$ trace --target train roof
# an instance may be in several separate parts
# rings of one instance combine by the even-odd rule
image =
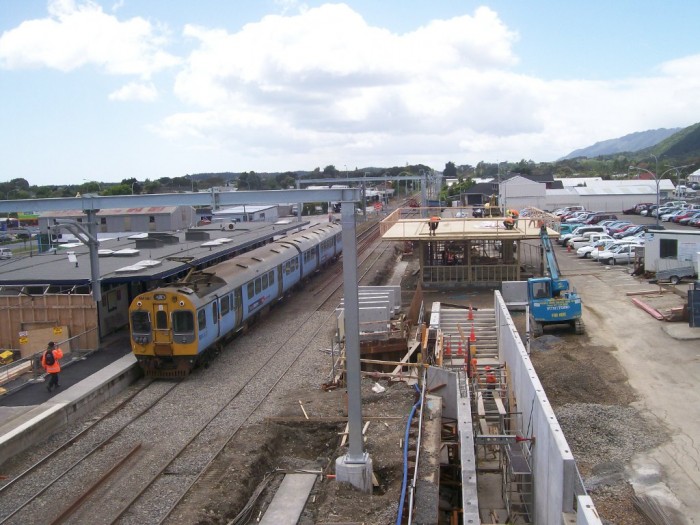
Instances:
[[[291,244],[297,247],[303,252],[327,238],[331,238],[343,230],[338,224],[329,223],[306,229],[278,240],[277,242],[283,244]]]

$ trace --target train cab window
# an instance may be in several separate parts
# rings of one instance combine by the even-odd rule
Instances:
[[[198,311],[198,328],[200,331],[206,329],[206,314],[204,309],[202,309]]]
[[[249,298],[253,297],[255,293],[254,290],[254,281],[253,283],[252,281],[248,283],[247,288],[247,294],[248,298]]]
[[[168,317],[167,312],[163,311],[156,311],[156,330],[168,330]]]
[[[269,285],[269,281],[268,274],[266,274],[262,276],[262,289],[267,289]]]
[[[262,292],[262,282],[260,278],[259,278],[255,280],[255,293],[256,295]]]
[[[133,333],[142,334],[149,334],[151,331],[151,325],[150,316],[148,312],[144,311],[133,311],[131,317],[132,329]]]
[[[174,333],[194,333],[194,319],[192,313],[188,311],[176,311],[172,314],[173,330]]]
[[[221,315],[222,317],[228,314],[230,310],[230,295],[229,297],[228,295],[221,298],[221,303],[220,307]]]
[[[218,303],[216,302],[215,301],[212,305],[212,313],[213,323],[216,324],[218,323]]]
[[[272,285],[275,283],[275,278],[274,271],[270,271],[268,274],[269,280],[269,284]]]

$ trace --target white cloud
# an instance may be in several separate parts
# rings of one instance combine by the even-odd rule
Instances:
[[[131,101],[152,102],[158,98],[158,91],[152,83],[140,83],[132,82],[125,85],[119,89],[111,93],[108,98],[115,101]]]
[[[697,116],[700,105],[689,91],[698,89],[697,82],[678,82],[677,76],[699,78],[700,58],[692,57],[662,65],[656,78],[598,82],[584,80],[548,81],[514,72],[518,59],[512,47],[520,36],[506,27],[493,10],[481,6],[472,15],[433,21],[412,32],[397,34],[370,25],[348,6],[341,4],[301,10],[296,16],[267,16],[257,23],[245,25],[237,34],[188,25],[183,33],[197,44],[175,82],[175,95],[200,110],[171,116],[155,129],[169,137],[206,137],[207,146],[233,149],[251,158],[267,159],[279,153],[334,159],[350,156],[365,161],[396,156],[421,163],[436,159],[438,167],[448,160],[459,162],[486,160],[553,160],[583,145],[650,128],[649,121],[659,122],[658,127],[674,127]],[[658,93],[677,93],[687,91],[675,101],[660,102]]]
[[[51,0],[49,4],[49,18],[25,21],[17,27],[0,35],[0,66],[7,69],[34,68],[46,67],[66,72],[92,64],[110,74],[137,75],[143,78],[150,78],[153,73],[178,64],[178,59],[162,49],[167,41],[167,32],[162,27],[156,27],[139,16],[123,22],[105,13],[99,5],[90,0],[79,2],[72,0]]]

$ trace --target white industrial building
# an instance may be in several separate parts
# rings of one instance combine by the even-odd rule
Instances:
[[[656,203],[656,181],[639,179],[621,180],[603,180],[598,178],[568,179],[561,179],[564,188],[547,190],[545,184],[532,181],[520,175],[501,181],[499,188],[500,201],[505,207],[520,209],[530,205],[547,211],[570,205],[580,205],[590,210],[599,211],[620,212],[642,202]],[[672,197],[675,189],[672,180],[662,178],[659,182],[659,197],[661,201]]]
[[[274,222],[278,220],[279,216],[278,207],[275,205],[245,205],[219,209],[212,213],[212,223],[225,222]]]
[[[96,212],[97,225],[97,233],[128,232],[153,232],[178,231],[195,226],[197,219],[195,209],[191,206],[145,206],[141,207],[102,209]],[[53,225],[55,219],[70,219],[80,223],[86,222],[87,218],[83,210],[62,210],[43,212],[39,215],[38,224],[42,233],[47,233],[49,226]]]

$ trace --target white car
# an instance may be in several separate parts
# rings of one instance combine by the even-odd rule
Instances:
[[[627,243],[622,245],[612,246],[607,250],[600,252],[597,260],[603,264],[611,265],[622,264],[628,264],[634,260],[636,248],[643,245]]]
[[[571,238],[567,241],[567,246],[571,247],[572,250],[577,250],[581,247],[591,244],[604,239],[615,240],[610,236],[603,233],[588,232],[582,235]]]
[[[609,239],[599,240],[591,244],[585,245],[577,249],[577,256],[583,258],[590,258],[592,253],[597,252],[603,251],[605,250],[614,244],[615,240],[608,236]]]
[[[619,246],[623,246],[632,244],[635,245],[643,245],[644,239],[631,236],[626,238],[614,240],[614,242],[610,243],[606,243],[591,252],[589,256],[592,260],[599,261],[602,254],[612,249],[617,250]]]

